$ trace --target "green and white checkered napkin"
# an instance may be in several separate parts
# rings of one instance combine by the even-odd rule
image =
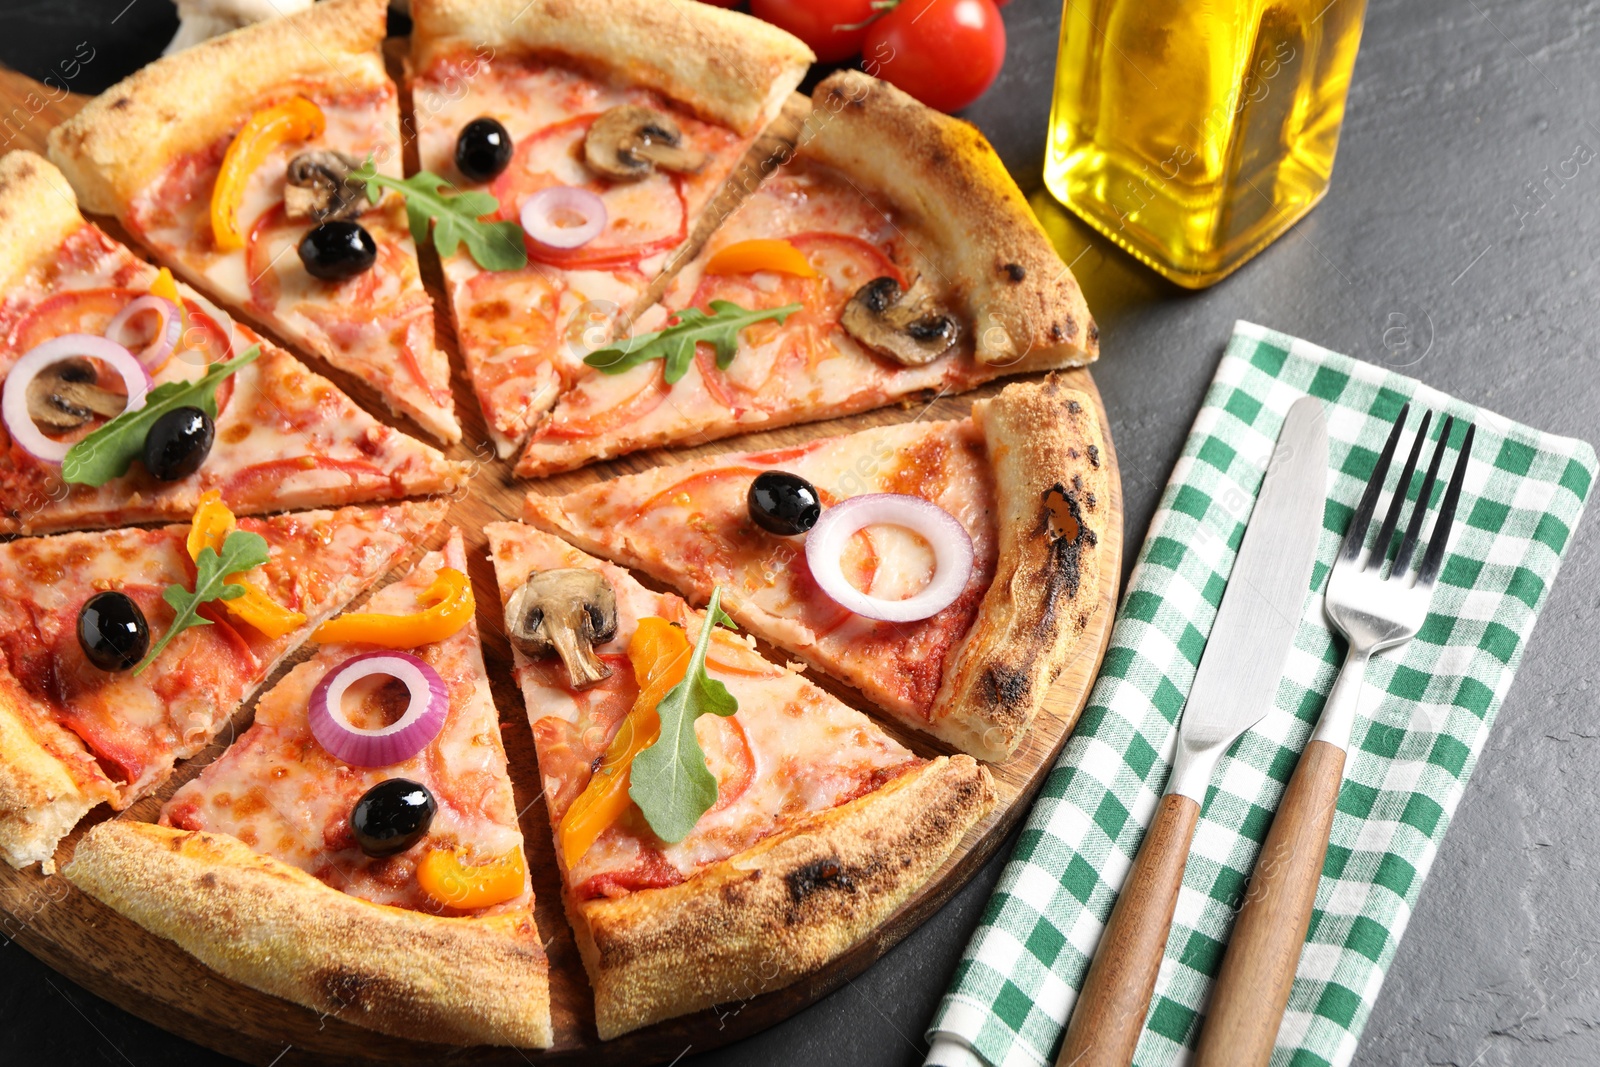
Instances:
[[[929,1064],[1048,1065],[1102,929],[1165,784],[1176,728],[1280,425],[1292,402],[1308,393],[1325,401],[1330,439],[1329,498],[1309,597],[1272,711],[1225,756],[1203,808],[1150,1013],[1134,1061],[1143,1067],[1177,1063],[1197,1037],[1204,1005],[1261,839],[1336,675],[1343,650],[1323,620],[1321,591],[1341,536],[1400,406],[1411,400],[1413,427],[1425,407],[1456,416],[1455,445],[1469,420],[1478,428],[1454,540],[1426,622],[1415,641],[1371,663],[1312,923],[1273,1060],[1276,1067],[1348,1064],[1438,847],[1507,691],[1596,473],[1595,452],[1581,441],[1543,434],[1439,393],[1407,378],[1250,324],[1239,323],[1164,493],[1123,600],[1102,671],[1080,724],[1050,775],[931,1028]]]

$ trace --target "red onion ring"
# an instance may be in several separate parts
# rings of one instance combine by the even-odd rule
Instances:
[[[86,334],[66,334],[41,343],[23,355],[7,374],[0,397],[0,416],[13,440],[33,457],[45,463],[60,464],[73,442],[52,439],[43,433],[28,412],[27,391],[33,379],[49,366],[66,359],[82,356],[102,360],[117,372],[126,386],[128,399],[124,412],[141,408],[153,383],[148,371],[126,348],[104,337]]]
[[[351,657],[324,676],[311,693],[308,724],[314,737],[329,754],[353,767],[388,767],[410,759],[438,735],[444,723],[448,706],[448,691],[440,675],[423,660],[403,652],[377,651]],[[351,683],[375,675],[386,675],[404,683],[411,697],[405,713],[390,725],[374,731],[353,726],[343,717],[342,700]]]
[[[152,342],[136,354],[136,359],[153,373],[163,366],[181,338],[183,326],[182,317],[176,304],[165,298],[150,293],[130,302],[110,321],[105,331],[105,337],[123,345],[119,336],[133,318],[143,312],[152,311],[158,315],[157,328]]]
[[[825,510],[806,538],[806,560],[819,587],[832,599],[854,613],[879,621],[908,622],[929,618],[954,602],[965,588],[974,566],[974,550],[969,533],[947,510],[919,497],[900,494],[868,494],[849,498]],[[861,592],[846,580],[840,562],[846,543],[858,531],[873,524],[891,524],[905,527],[927,539],[935,555],[935,572],[929,584],[915,595],[903,600],[888,600]]]
[[[586,189],[566,186],[550,186],[536,192],[523,202],[520,212],[521,225],[533,241],[550,248],[569,249],[580,247],[597,237],[605,228],[608,216],[604,202],[598,194]]]

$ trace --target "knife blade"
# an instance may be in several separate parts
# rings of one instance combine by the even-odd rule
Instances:
[[[1283,664],[1297,631],[1309,587],[1324,507],[1328,448],[1326,422],[1320,402],[1308,396],[1292,405],[1281,429],[1180,720],[1174,762],[1163,797],[1106,926],[1065,1034],[1057,1067],[1125,1067],[1132,1061],[1156,982],[1201,805],[1214,771],[1229,746],[1272,708]]]
[[[1306,396],[1290,407],[1239,550],[1180,721],[1177,752],[1166,790],[1203,801],[1212,773],[1228,747],[1271,709],[1285,659],[1297,630],[1309,584],[1323,515],[1328,450],[1326,424],[1319,400]]]

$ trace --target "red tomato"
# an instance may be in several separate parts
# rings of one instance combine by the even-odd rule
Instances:
[[[929,106],[949,113],[963,109],[977,99],[995,79],[1004,61],[1006,44],[1003,20],[992,0],[905,0],[867,28],[862,47],[863,68],[869,73],[890,82]]]
[[[865,25],[875,14],[872,0],[751,0],[752,14],[795,35],[813,50],[821,63],[837,63],[861,52],[862,41],[867,31]],[[840,30],[841,26],[860,26],[851,30]]]
[[[725,8],[732,8],[737,7],[741,0],[702,0],[702,2],[715,6]]]

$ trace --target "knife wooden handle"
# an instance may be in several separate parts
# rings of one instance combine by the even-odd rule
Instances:
[[[1162,796],[1153,822],[1146,835],[1108,921],[1079,996],[1056,1063],[1058,1067],[1126,1067],[1132,1061],[1155,986],[1200,809],[1196,801],[1179,793]]]
[[[1334,744],[1314,740],[1306,746],[1283,796],[1259,856],[1215,984],[1193,1064],[1197,1067],[1264,1067],[1270,1059],[1309,926],[1342,781],[1346,752]]]

